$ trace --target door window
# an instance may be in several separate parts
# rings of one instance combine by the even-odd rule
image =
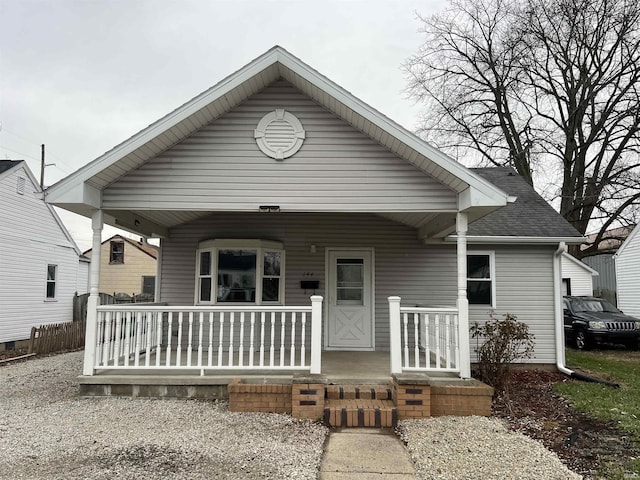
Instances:
[[[336,295],[337,305],[363,305],[364,293],[364,260],[360,258],[361,259],[337,258]]]

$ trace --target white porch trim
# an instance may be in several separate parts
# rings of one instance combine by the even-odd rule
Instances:
[[[456,218],[457,250],[458,290],[458,295],[457,299],[459,338],[460,364],[460,378],[470,378],[471,374],[469,332],[469,305],[467,297],[467,241],[466,236],[468,229],[468,218],[466,213],[462,212],[458,212]]]
[[[154,304],[129,304],[97,306],[93,309],[93,320],[88,326],[83,375],[94,375],[96,371],[134,371],[147,370],[165,374],[171,371],[199,371],[201,376],[210,371],[244,372],[254,370],[274,372],[281,371],[304,371],[314,374],[321,374],[322,296],[313,295],[309,306],[165,306]]]
[[[87,310],[85,344],[83,375],[93,375],[96,355],[96,339],[97,313],[97,308],[100,302],[99,291],[100,270],[101,256],[101,241],[104,218],[102,210],[96,210],[92,215],[92,229],[93,233],[92,242],[92,252],[90,265],[89,282],[89,289],[90,293],[87,304]]]

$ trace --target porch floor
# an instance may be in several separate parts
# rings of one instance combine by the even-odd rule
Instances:
[[[159,370],[139,368],[128,370],[107,368],[99,370],[92,376],[79,376],[79,383],[89,385],[105,384],[120,385],[136,384],[143,385],[226,385],[237,377],[248,383],[290,383],[295,375],[305,374],[305,372],[292,370],[286,371],[242,370],[244,371],[207,370],[204,375],[200,375],[199,369],[195,367],[191,369],[181,369]],[[322,351],[322,376],[328,384],[388,384],[391,380],[389,351],[360,352],[356,351]],[[425,377],[452,380],[458,379],[457,375],[450,373],[432,373],[419,375]],[[141,356],[140,363],[144,365],[144,356]]]

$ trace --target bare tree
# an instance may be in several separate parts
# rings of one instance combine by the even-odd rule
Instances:
[[[423,47],[404,64],[409,80],[408,94],[426,104],[421,133],[429,140],[454,154],[477,152],[483,164],[512,165],[528,182],[555,185],[561,214],[583,234],[595,226],[600,229],[596,239],[587,249],[573,252],[581,256],[595,253],[605,231],[613,226],[635,222],[640,198],[640,4],[627,0],[494,0],[483,2],[452,0],[448,11],[429,17],[420,17],[426,36]]]

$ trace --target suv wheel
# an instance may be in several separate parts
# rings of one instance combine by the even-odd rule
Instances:
[[[575,344],[577,349],[580,350],[586,350],[590,349],[590,341],[585,331],[583,330],[578,330],[575,334]]]

